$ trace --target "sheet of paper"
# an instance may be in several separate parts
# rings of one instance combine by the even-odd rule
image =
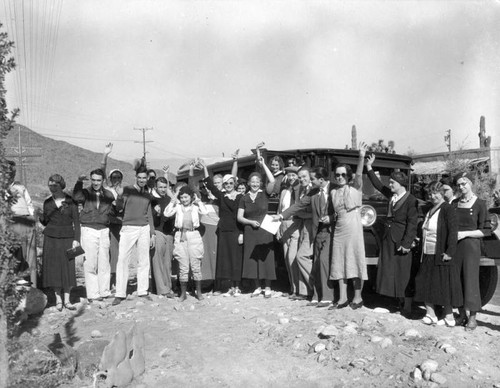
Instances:
[[[273,220],[272,216],[266,214],[260,226],[263,229],[274,235],[276,234],[282,222],[278,221],[273,221]]]

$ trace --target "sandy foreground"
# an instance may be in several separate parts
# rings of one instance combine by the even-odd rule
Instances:
[[[365,306],[357,310],[349,308],[334,310],[306,306],[307,301],[292,301],[276,291],[271,299],[251,298],[248,293],[238,297],[215,296],[207,293],[201,302],[190,296],[184,303],[152,295],[151,301],[131,296],[118,306],[111,306],[112,299],[90,304],[82,303],[78,312],[57,311],[51,306],[40,316],[25,323],[25,332],[48,344],[57,332],[63,341],[78,349],[81,344],[96,341],[111,340],[117,330],[127,331],[134,323],[145,332],[146,371],[129,386],[136,387],[160,387],[175,386],[198,387],[381,387],[393,386],[500,387],[500,307],[488,304],[478,316],[479,326],[474,332],[466,332],[463,327],[426,326],[416,317],[423,316],[423,309],[415,307],[415,319],[409,320],[396,313],[388,300],[374,294],[365,296]],[[73,380],[72,387],[93,387],[91,368]],[[431,376],[420,377],[418,367],[426,360],[435,360],[438,366]],[[94,370],[100,360],[95,360]],[[106,386],[100,382],[95,386]]]

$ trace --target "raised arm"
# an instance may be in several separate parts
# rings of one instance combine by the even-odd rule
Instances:
[[[359,145],[359,155],[357,167],[354,179],[354,187],[358,189],[359,191],[362,187],[362,182],[363,184],[362,177],[363,171],[367,146],[363,141]]]
[[[238,149],[232,154],[233,162],[233,163],[231,171],[231,175],[234,175],[232,176],[237,177],[238,169],[238,161],[239,149]]]
[[[73,198],[75,202],[77,202],[82,203],[86,201],[85,191],[83,189],[83,182],[88,179],[85,175],[80,175],[77,180],[73,189]]]
[[[367,170],[367,174],[373,186],[386,197],[390,199],[392,197],[392,193],[389,187],[385,186],[379,179],[374,172],[372,167],[373,163],[375,160],[375,155],[372,153],[367,159],[366,164]]]
[[[109,144],[106,144],[104,149],[101,161],[101,165],[100,167],[104,173],[105,178],[106,176],[107,161],[108,155],[112,152],[113,144],[111,143],[107,143]]]
[[[275,178],[266,164],[263,157],[261,155],[259,159],[258,158],[258,163],[264,170],[267,178],[267,182],[266,189],[267,194],[271,194],[273,190],[275,182]]]

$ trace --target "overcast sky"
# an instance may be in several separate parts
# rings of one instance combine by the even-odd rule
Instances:
[[[245,155],[261,140],[271,149],[330,147],[341,148],[350,143],[352,125],[356,125],[359,141],[395,140],[397,152],[429,153],[447,150],[443,137],[449,128],[452,132],[452,149],[478,147],[479,117],[485,115],[487,134],[492,135],[494,146],[500,146],[500,22],[500,1],[339,2],[335,1],[108,1],[47,0],[54,7],[42,8],[27,0],[23,29],[19,13],[14,17],[12,0],[6,0],[0,16],[14,23],[6,23],[11,36],[26,55],[18,53],[19,69],[8,77],[8,108],[21,107],[23,111],[18,121],[43,134],[100,152],[107,140],[115,143],[113,157],[129,160],[142,154],[142,134],[133,128],[152,127],[146,134],[148,158],[157,158],[227,155],[239,147]],[[55,34],[57,30],[57,47],[54,55],[52,50]]]

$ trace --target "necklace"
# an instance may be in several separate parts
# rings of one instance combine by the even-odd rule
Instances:
[[[467,203],[471,201],[474,197],[474,195],[471,195],[468,199],[464,198],[460,198],[460,202],[463,203]]]

